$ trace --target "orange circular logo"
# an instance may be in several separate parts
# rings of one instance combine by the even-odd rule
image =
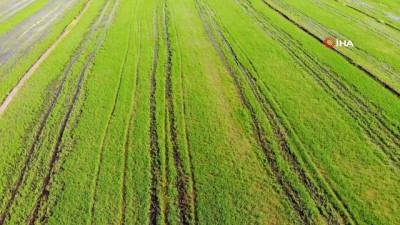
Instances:
[[[329,48],[334,48],[336,44],[336,42],[334,38],[332,37],[327,37],[326,39],[325,37],[324,44],[325,46]]]

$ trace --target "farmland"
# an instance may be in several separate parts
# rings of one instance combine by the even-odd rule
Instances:
[[[221,0],[0,0],[0,224],[284,224],[400,224],[400,2],[391,0]],[[328,36],[338,40],[351,40],[354,46],[327,48],[323,42]]]

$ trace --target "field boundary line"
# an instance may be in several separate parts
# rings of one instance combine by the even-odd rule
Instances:
[[[0,107],[0,116],[3,114],[19,91],[24,85],[25,83],[34,73],[48,57],[54,50],[63,40],[77,24],[88,9],[93,1],[94,0],[89,0],[85,5],[83,9],[75,19],[73,19],[71,23],[67,25],[60,37],[52,44],[38,60],[26,73],[20,80],[18,83],[12,90],[6,98],[2,103]],[[1,218],[0,220],[0,225],[1,223]]]

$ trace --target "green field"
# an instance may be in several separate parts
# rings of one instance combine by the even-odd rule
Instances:
[[[390,0],[129,0],[0,0],[0,224],[74,224],[212,224],[400,224],[400,1]],[[323,43],[328,36],[338,40],[351,40],[354,46],[327,48]]]

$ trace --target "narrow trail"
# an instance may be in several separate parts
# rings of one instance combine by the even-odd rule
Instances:
[[[140,23],[142,17],[140,15],[138,34],[140,40],[138,54],[137,52],[138,58],[136,65],[136,73],[135,86],[132,97],[133,104],[133,108],[131,110],[129,118],[129,124],[125,134],[124,154],[123,167],[122,191],[121,189],[122,196],[121,209],[121,214],[120,225],[124,225],[126,220],[127,200],[127,180],[128,162],[130,143],[131,139],[130,139],[132,132],[132,125],[134,116],[137,110],[138,88],[140,77],[140,68],[142,49],[141,26],[141,21]],[[131,42],[131,38],[133,19],[134,13],[132,13],[131,20],[129,27],[129,40],[128,49],[130,49]],[[127,50],[126,59],[128,56],[129,50]]]
[[[174,104],[173,96],[172,83],[172,60],[173,54],[171,48],[171,42],[169,34],[168,22],[167,15],[167,2],[168,1],[164,0],[164,9],[163,18],[165,35],[166,39],[167,55],[166,80],[165,87],[166,107],[168,115],[169,123],[169,128],[170,140],[172,144],[172,150],[175,168],[177,172],[176,185],[178,193],[178,205],[180,217],[180,222],[183,224],[190,224],[192,220],[192,214],[191,212],[193,207],[192,198],[188,192],[190,184],[190,176],[186,172],[184,168],[184,163],[181,154],[181,150],[179,146],[178,133],[176,129],[176,124]]]
[[[292,185],[285,180],[281,170],[280,170],[275,159],[276,158],[275,154],[272,150],[269,141],[265,139],[265,137],[263,129],[255,114],[255,111],[245,94],[240,81],[233,67],[229,64],[228,60],[220,46],[217,41],[208,23],[205,16],[203,11],[200,6],[197,0],[194,0],[201,19],[205,27],[207,33],[213,45],[233,80],[239,96],[243,104],[249,113],[251,118],[254,131],[254,135],[259,145],[262,149],[265,155],[269,165],[271,169],[272,174],[278,183],[281,187],[289,202],[290,203],[300,219],[306,224],[313,224],[313,222],[306,211],[304,211],[306,208],[305,204],[299,200],[295,190]]]
[[[154,12],[154,41],[155,39],[154,48],[154,52],[153,65],[151,73],[150,103],[150,144],[151,170],[151,181],[150,194],[151,200],[149,214],[149,223],[152,225],[156,225],[159,217],[161,213],[160,198],[158,195],[160,182],[160,177],[162,173],[160,156],[161,152],[160,147],[158,141],[157,120],[156,101],[156,76],[158,64],[159,52],[159,45],[158,22],[158,3]]]
[[[22,184],[26,174],[33,159],[35,148],[39,141],[42,133],[49,117],[61,93],[62,88],[65,82],[67,75],[71,69],[72,65],[70,65],[65,72],[61,83],[50,107],[46,112],[44,118],[41,123],[38,132],[36,133],[34,141],[30,149],[26,158],[25,159],[24,164],[19,174],[19,176],[14,186],[11,190],[11,196],[7,203],[5,208],[1,215],[0,220],[0,225],[4,224],[5,221],[11,207]],[[79,15],[74,20],[71,24],[73,23],[77,23],[85,12],[86,12],[93,0],[90,0],[86,5]],[[6,109],[8,105],[11,101],[13,97],[7,98],[8,102],[3,104],[0,108],[0,115]],[[52,50],[41,60],[39,64],[33,66],[38,67],[47,57],[50,53],[66,35],[60,37],[59,42],[55,45],[52,46]],[[14,97],[18,91],[23,85],[24,81],[22,83],[20,82],[18,87],[14,88]],[[32,75],[35,69],[29,71],[25,77],[25,81],[31,75]],[[67,33],[65,34],[69,34],[69,29]]]
[[[55,167],[59,159],[59,155],[62,149],[62,143],[64,135],[76,103],[80,95],[86,72],[93,60],[97,51],[103,42],[108,28],[111,22],[114,17],[118,3],[117,1],[114,6],[103,28],[104,28],[102,33],[93,49],[80,73],[79,78],[75,92],[72,101],[69,106],[57,138],[57,141],[54,148],[46,177],[44,178],[41,192],[32,211],[31,215],[29,219],[29,224],[33,225],[38,218],[40,209],[43,202],[47,200],[50,193],[51,179],[55,172]],[[46,216],[40,218],[41,223],[42,222],[47,219]]]
[[[384,81],[364,66],[357,63],[349,56],[341,51],[338,50],[334,48],[331,49],[350,63],[350,64],[357,68],[373,79],[380,84],[389,91],[396,96],[400,98],[400,92],[393,87],[389,84]],[[266,0],[263,0],[264,4],[277,13],[283,17],[297,27],[318,41],[322,43],[323,43],[324,40],[313,33],[297,22],[289,16]]]

